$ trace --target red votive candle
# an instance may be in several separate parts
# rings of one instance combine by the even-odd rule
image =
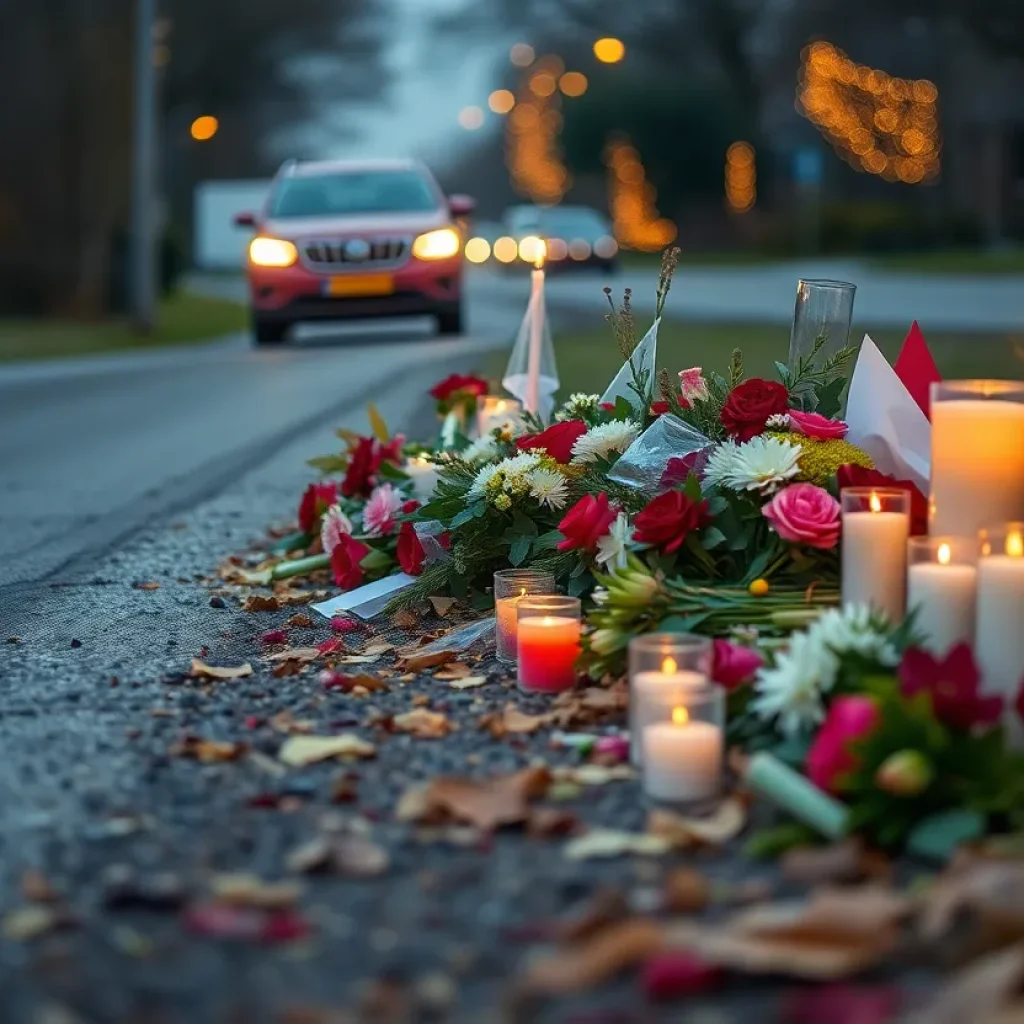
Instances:
[[[572,688],[576,680],[575,664],[580,654],[581,603],[578,597],[548,596],[528,596],[521,599],[518,606],[517,650],[518,654],[518,683],[526,691],[555,693]]]

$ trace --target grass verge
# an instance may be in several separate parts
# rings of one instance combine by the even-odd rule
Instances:
[[[1004,249],[940,250],[899,254],[871,259],[870,263],[873,267],[896,271],[947,274],[1003,275],[1024,274],[1024,248],[1008,248]]]
[[[120,319],[89,323],[48,320],[16,320],[0,321],[0,361],[9,361],[77,356],[119,350],[137,350],[177,344],[194,343],[247,329],[247,310],[244,305],[221,299],[204,297],[181,292],[160,302],[157,328],[148,337],[135,334],[128,322]]]

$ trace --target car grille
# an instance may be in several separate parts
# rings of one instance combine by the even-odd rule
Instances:
[[[377,238],[372,239],[308,240],[300,248],[303,261],[311,270],[334,271],[343,270],[378,269],[396,266],[407,260],[411,247],[411,238]]]

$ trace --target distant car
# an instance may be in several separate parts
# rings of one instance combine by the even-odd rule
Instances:
[[[593,208],[576,205],[559,205],[548,207],[522,205],[509,208],[505,216],[507,234],[518,244],[517,261],[530,262],[532,255],[529,240],[524,247],[523,240],[538,237],[546,242],[546,259],[550,269],[591,266],[596,266],[608,271],[617,269],[618,246],[608,219]]]
[[[376,161],[289,161],[277,173],[262,211],[237,215],[236,224],[255,228],[247,259],[254,341],[259,346],[283,343],[289,327],[300,321],[433,314],[441,334],[459,334],[463,328],[462,277],[462,235],[457,221],[470,215],[474,202],[466,196],[445,197],[429,169],[413,160],[380,160]]]

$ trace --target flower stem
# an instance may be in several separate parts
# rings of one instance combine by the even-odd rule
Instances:
[[[330,567],[330,555],[325,553],[287,561],[279,564],[272,569],[270,575],[271,580],[280,580],[302,575]]]

